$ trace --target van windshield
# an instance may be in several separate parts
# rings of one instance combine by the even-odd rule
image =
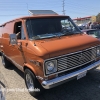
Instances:
[[[80,33],[80,30],[78,28],[69,17],[62,17],[58,18],[59,17],[55,18],[43,18],[31,19],[27,19],[26,23],[28,34],[30,39],[37,39],[50,38],[59,36],[60,38],[60,36],[69,35],[76,34]]]

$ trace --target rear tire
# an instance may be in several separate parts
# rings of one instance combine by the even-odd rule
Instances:
[[[44,90],[40,84],[32,71],[28,69],[25,69],[24,80],[25,78],[25,83],[29,92],[32,96],[36,96],[40,95],[43,91]],[[36,90],[36,91],[35,92],[35,90]]]
[[[2,63],[5,68],[9,68],[11,66],[11,62],[5,57],[3,53],[1,55]]]

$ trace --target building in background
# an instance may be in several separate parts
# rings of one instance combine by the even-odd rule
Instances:
[[[78,17],[72,20],[78,25],[80,25],[87,24],[89,22],[96,22],[96,16],[90,16],[86,17],[78,18]]]
[[[91,16],[91,22],[96,22],[97,21],[96,16]]]

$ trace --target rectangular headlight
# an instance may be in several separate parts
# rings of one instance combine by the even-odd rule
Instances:
[[[45,71],[45,72],[47,75],[53,73],[57,71],[57,60],[48,60],[50,61],[46,61],[44,65]]]

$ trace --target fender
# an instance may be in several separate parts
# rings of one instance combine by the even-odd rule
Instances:
[[[37,76],[38,75],[35,69],[33,68],[35,67],[33,67],[27,63],[24,63],[23,72],[26,66],[26,68],[28,68],[33,71],[33,73]]]

